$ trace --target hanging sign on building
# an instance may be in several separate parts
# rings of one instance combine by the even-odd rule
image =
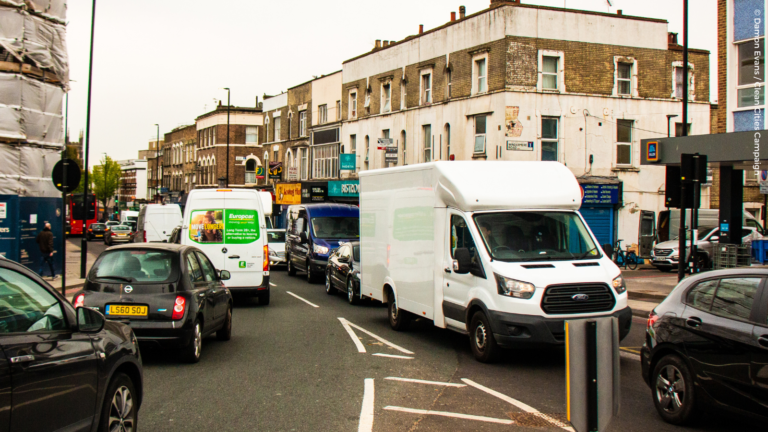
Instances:
[[[378,138],[378,150],[386,150],[387,146],[391,146],[394,144],[394,140],[390,138]]]
[[[299,178],[299,171],[298,167],[289,167],[287,170],[288,175],[287,180],[290,181],[297,181]]]
[[[294,205],[301,204],[301,184],[297,183],[291,184],[275,184],[275,203],[282,205]]]
[[[534,151],[534,142],[524,142],[508,140],[506,142],[506,149],[509,151]]]
[[[390,163],[390,162],[395,163],[399,162],[398,161],[398,147],[396,146],[388,146],[386,149],[385,158],[385,162]]]
[[[352,153],[343,153],[339,155],[340,157],[340,169],[343,170],[352,170],[352,171],[356,170],[356,154]]]
[[[263,166],[257,166],[256,169],[255,175],[257,179],[263,179],[265,175],[265,171]]]
[[[283,169],[282,162],[270,162],[269,165],[269,178],[272,179],[278,179],[282,178]]]

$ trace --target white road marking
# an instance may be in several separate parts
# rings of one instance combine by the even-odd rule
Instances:
[[[416,379],[403,378],[399,377],[387,377],[386,380],[392,380],[397,381],[410,382],[424,384],[444,386],[453,387],[466,387],[465,384],[442,382],[429,381]]]
[[[274,287],[278,286],[277,285],[271,282],[270,281],[269,285]]]
[[[462,378],[462,381],[469,385],[505,401],[528,413],[533,413],[553,424],[558,426],[566,430],[573,432],[573,428],[551,417],[541,413],[534,408],[522,402],[516,400],[510,397],[465,378]]]
[[[364,386],[364,394],[360,417],[359,423],[358,432],[371,432],[372,430],[374,418],[374,379],[370,378],[366,378]]]
[[[448,417],[471,420],[482,421],[491,423],[506,424],[513,424],[514,421],[507,419],[500,419],[481,416],[470,415],[466,414],[437,411],[416,409],[392,406],[388,406],[383,408],[387,410],[426,415],[434,415]]]
[[[286,293],[308,304],[313,307],[318,308],[319,308],[319,306],[312,303],[301,297],[300,297],[289,291],[286,291]]]
[[[390,358],[407,359],[413,359],[413,357],[411,357],[396,355],[380,353],[375,353],[371,355]]]
[[[351,326],[363,332],[385,344],[389,346],[406,354],[414,355],[414,353],[408,350],[386,340],[376,335],[361,327],[342,318],[338,319],[343,320]]]
[[[359,353],[367,353],[365,348],[359,339],[351,328],[348,323],[344,318],[338,317],[342,325],[349,335],[355,344],[357,348]]]
[[[630,360],[637,361],[641,361],[641,357],[639,355],[631,353],[621,350],[620,353],[620,357],[626,358]]]

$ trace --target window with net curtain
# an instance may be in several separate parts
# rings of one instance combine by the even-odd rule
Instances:
[[[479,115],[474,117],[475,123],[475,133],[474,154],[485,154],[486,144],[487,120],[487,116],[483,115]]]
[[[632,133],[633,124],[633,120],[617,120],[617,138],[616,165],[627,165],[631,164]]]
[[[558,57],[545,56],[543,57],[542,74],[542,88],[546,90],[557,90],[558,88]]]
[[[256,162],[253,158],[246,161],[245,176],[245,184],[251,184],[256,183]]]

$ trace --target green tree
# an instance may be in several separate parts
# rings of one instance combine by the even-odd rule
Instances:
[[[89,174],[89,181],[91,181],[93,186],[93,191],[96,195],[97,200],[101,202],[103,210],[107,208],[108,201],[114,197],[120,185],[121,176],[122,170],[120,165],[109,157],[105,155],[100,165],[94,167],[90,176]]]

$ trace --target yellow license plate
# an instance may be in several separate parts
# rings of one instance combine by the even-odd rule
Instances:
[[[147,316],[148,312],[148,306],[124,305],[107,305],[106,311],[106,315],[133,316]]]

